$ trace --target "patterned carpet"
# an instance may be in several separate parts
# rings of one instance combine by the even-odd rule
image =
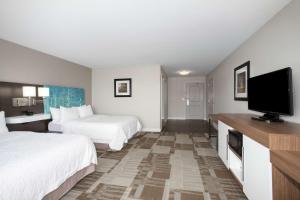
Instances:
[[[246,199],[237,182],[227,170],[218,156],[210,141],[205,138],[203,134],[197,133],[159,133],[148,133],[142,136],[132,139],[126,147],[121,152],[98,152],[99,162],[96,172],[86,177],[82,180],[68,193],[62,199],[66,200],[81,199],[79,200],[110,199],[135,199],[158,200],[162,199],[179,200],[199,200],[203,199],[207,200],[228,199]]]

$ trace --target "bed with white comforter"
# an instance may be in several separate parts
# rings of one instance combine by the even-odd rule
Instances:
[[[80,136],[56,134],[47,134],[28,132],[9,132],[5,133],[0,133],[0,199],[6,200],[37,200],[42,199],[46,195],[56,189],[70,177],[80,170],[92,164],[97,164],[97,158],[95,148],[91,140],[85,136]]]
[[[94,115],[82,118],[81,118],[66,122],[62,124],[62,129],[64,134],[74,134],[85,135],[91,138],[94,143],[108,144],[110,149],[115,150],[121,150],[124,145],[138,132],[141,131],[141,124],[137,118],[133,116],[128,116],[106,115]]]

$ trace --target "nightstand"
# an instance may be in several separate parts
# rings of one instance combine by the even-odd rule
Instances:
[[[46,114],[42,113],[40,114],[36,114],[29,116],[26,115],[9,117],[6,118],[6,122],[7,126],[10,131],[25,131],[44,132],[48,132],[48,123],[49,123],[51,119],[51,115],[50,114]]]

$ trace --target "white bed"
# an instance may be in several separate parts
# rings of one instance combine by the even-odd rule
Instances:
[[[94,145],[88,137],[84,136],[80,136],[57,134],[48,134],[28,132],[9,132],[5,133],[0,133],[0,199],[19,200],[40,200],[48,196],[56,190],[79,171],[89,166],[97,164],[97,157]]]
[[[141,124],[137,118],[132,116],[127,116],[105,115],[94,115],[90,116],[66,122],[66,123],[62,124],[63,134],[76,134],[85,135],[91,138],[94,143],[104,144],[108,144],[109,148],[116,151],[121,150],[124,145],[137,133],[142,130]]]

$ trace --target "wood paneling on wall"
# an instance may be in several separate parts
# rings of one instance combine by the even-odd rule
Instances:
[[[23,97],[22,88],[22,86],[28,86],[43,87],[40,85],[29,84],[23,83],[16,83],[4,82],[0,82],[0,109],[1,111],[5,111],[5,116],[7,117],[14,116],[23,115],[22,111],[29,110],[35,113],[35,114],[44,112],[44,106],[43,102],[38,103],[35,105],[28,107],[29,106],[23,107],[13,107],[12,103],[12,99],[14,98],[18,98]],[[42,98],[35,98],[38,100],[42,100]]]

